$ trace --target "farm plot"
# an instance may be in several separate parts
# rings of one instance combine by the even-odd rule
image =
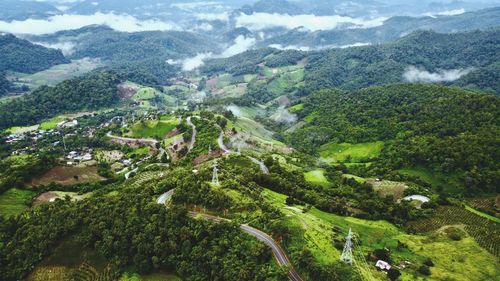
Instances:
[[[23,211],[28,208],[27,204],[32,198],[35,194],[35,192],[29,190],[25,190],[14,188],[12,188],[0,195],[0,215],[6,217],[19,214]]]
[[[384,145],[384,142],[380,141],[375,142],[363,143],[356,144],[344,143],[329,143],[324,145],[318,150],[322,160],[328,163],[340,162],[355,163],[365,162],[370,161],[379,156]]]
[[[500,256],[500,229],[499,224],[485,218],[467,210],[464,208],[453,206],[447,206],[445,207],[439,207],[433,217],[411,222],[407,225],[408,229],[415,232],[424,233],[438,230],[439,229],[444,226],[451,225],[463,225],[466,232],[476,240],[478,244],[494,255],[498,257]]]
[[[53,182],[59,184],[67,186],[72,185],[84,183],[96,182],[106,180],[98,174],[97,167],[93,166],[89,167],[58,166],[51,169],[41,176],[33,179],[29,184],[31,186],[47,185]]]

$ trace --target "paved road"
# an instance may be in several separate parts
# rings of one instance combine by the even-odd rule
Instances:
[[[165,205],[165,204],[169,198],[173,195],[174,189],[173,189],[171,190],[170,190],[164,193],[157,199],[157,203],[160,204]]]
[[[124,137],[116,136],[112,135],[110,131],[106,135],[112,139],[128,143],[130,142],[135,143],[140,143],[151,146],[152,148],[156,149],[156,145],[158,142],[158,141],[154,139],[140,138],[139,139],[133,138]]]
[[[240,225],[240,229],[244,232],[258,239],[271,248],[274,255],[279,265],[284,268],[288,270],[288,276],[290,280],[295,281],[303,281],[299,274],[298,274],[289,260],[285,252],[276,241],[273,240],[270,236],[263,232],[246,224]],[[189,215],[193,217],[198,217],[203,219],[212,221],[217,222],[226,221],[230,222],[230,220],[206,214],[194,212],[189,212]],[[163,194],[157,199],[157,203],[164,205],[167,200],[173,195],[174,189],[173,189]]]
[[[197,131],[196,128],[196,126],[191,122],[191,118],[193,117],[189,116],[191,117],[187,117],[186,121],[192,128],[192,133],[190,145],[189,145],[188,149],[190,152],[193,148],[195,144]],[[197,119],[201,118],[197,116],[192,116],[195,118],[199,118]]]
[[[228,154],[232,152],[227,148],[223,142],[224,134],[224,133],[223,129],[219,126],[218,126],[221,131],[217,141],[220,148],[223,152],[224,154]]]
[[[130,175],[133,173],[138,171],[138,168],[136,168],[130,171],[125,174],[125,179],[129,179]]]
[[[269,170],[266,165],[262,161],[258,160],[255,158],[249,156],[249,159],[253,162],[259,165],[261,170],[264,174],[269,174]]]
[[[274,255],[280,266],[288,269],[288,276],[290,280],[295,281],[301,281],[303,280],[293,267],[284,251],[270,236],[263,232],[246,224],[243,224],[239,226],[241,230],[255,237],[259,240],[263,242],[272,249]]]

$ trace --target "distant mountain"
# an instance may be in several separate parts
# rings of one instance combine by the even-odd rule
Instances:
[[[262,0],[252,5],[247,5],[242,7],[239,11],[249,15],[255,13],[274,13],[294,15],[301,14],[305,12],[298,6],[286,0]]]
[[[62,13],[57,8],[45,2],[31,1],[7,0],[2,0],[0,3],[0,20],[6,21],[19,20],[25,20],[29,18],[43,18]]]
[[[489,31],[479,31],[451,34],[442,34],[429,31],[421,31],[413,33],[393,43],[374,46],[330,50],[313,53],[309,55],[305,75],[306,84],[309,90],[338,87],[348,90],[360,89],[368,86],[402,82],[406,79],[410,81],[427,82],[441,82],[449,85],[455,83],[458,78],[465,77],[475,80],[472,75],[477,71],[488,69],[500,61],[500,28]],[[480,81],[484,90],[488,90],[498,84],[498,80],[491,77]],[[407,72],[410,66],[416,67],[411,72]],[[449,69],[448,73],[442,72]],[[474,84],[472,80],[468,84]]]
[[[382,26],[364,29],[350,29],[309,32],[303,29],[296,29],[281,35],[273,37],[261,43],[262,47],[277,44],[284,46],[292,46],[316,48],[325,47],[339,47],[359,43],[377,44],[396,40],[405,35],[417,30],[433,30],[439,32],[458,32],[479,29],[485,29],[500,26],[500,7],[450,16],[426,17],[414,18],[416,17],[393,17],[385,21]]]
[[[51,49],[38,45],[32,43],[26,40],[20,39],[12,35],[8,34],[6,35],[0,35],[0,72],[5,71],[12,71],[26,73],[32,73],[44,70],[58,64],[68,63],[69,61],[64,56],[60,50]]]

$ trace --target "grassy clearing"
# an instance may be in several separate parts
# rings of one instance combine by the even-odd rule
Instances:
[[[8,217],[9,216],[17,215],[29,207],[25,204],[28,202],[35,196],[35,192],[27,190],[23,190],[15,188],[12,188],[0,195],[0,215]]]
[[[134,96],[134,99],[139,100],[150,100],[156,97],[156,91],[154,88],[146,87],[145,88],[141,88]]]
[[[140,121],[136,123],[132,126],[131,131],[126,135],[135,138],[162,138],[176,127],[180,122],[178,118],[168,116],[164,116],[157,120],[150,120]]]
[[[126,155],[130,158],[141,157],[143,157],[149,155],[150,151],[150,150],[149,146],[143,146],[145,147],[140,147],[136,148],[131,152]]]
[[[471,212],[487,219],[500,224],[500,218],[495,217],[477,210],[467,205],[465,205],[465,209]]]
[[[380,197],[384,198],[385,197],[389,195],[393,196],[395,200],[402,199],[403,197],[404,190],[405,190],[409,187],[405,184],[406,183],[393,181],[385,180],[368,179],[367,181],[373,186],[374,191],[376,191]]]
[[[459,192],[463,189],[462,184],[459,183],[459,175],[450,173],[446,174],[441,174],[443,173],[436,172],[424,167],[414,167],[410,168],[406,168],[398,170],[399,173],[409,176],[416,177],[426,182],[435,188],[440,186],[445,188],[443,190],[455,193]]]
[[[35,178],[28,184],[32,186],[47,185],[53,182],[66,186],[84,183],[97,182],[105,179],[99,175],[95,166],[89,167],[62,166],[59,166],[51,169],[41,176]]]
[[[282,145],[284,146],[284,144],[278,141],[273,138],[273,133],[265,128],[262,124],[248,118],[238,118],[234,126],[239,133],[244,133],[248,135],[252,138],[257,140],[258,142],[267,144]]]
[[[35,125],[31,126],[17,126],[6,129],[6,132],[9,133],[16,134],[20,134],[35,131],[39,129],[39,125]]]
[[[363,178],[355,175],[349,174],[343,174],[343,177],[350,179],[351,178],[355,180],[360,183],[365,183],[366,181],[367,180]]]
[[[63,64],[54,66],[46,70],[29,75],[23,74],[19,74],[20,81],[34,88],[45,85],[53,86],[65,80],[85,74],[102,65],[99,60],[95,59],[83,58],[85,59],[75,60],[68,64]]]
[[[65,120],[67,120],[62,116],[57,116],[44,122],[40,124],[40,129],[45,130],[55,129],[57,126],[57,124]]]
[[[316,170],[315,170],[304,173],[305,180],[311,183],[324,187],[329,187],[332,185],[331,184],[325,176],[324,173],[325,171],[322,169],[318,169]]]
[[[329,163],[338,162],[347,162],[352,163],[368,161],[379,156],[384,145],[384,142],[380,141],[375,142],[363,143],[358,144],[340,143],[342,144],[334,143],[329,143],[322,146],[319,150],[320,155],[322,160]]]
[[[361,241],[360,249],[365,255],[375,249],[386,248],[390,250],[394,265],[406,259],[415,265],[411,268],[402,270],[402,280],[461,280],[494,280],[500,273],[500,267],[496,258],[478,245],[474,240],[470,238],[454,241],[443,235],[435,233],[426,236],[422,235],[408,235],[394,225],[384,221],[371,221],[349,217],[344,217],[324,212],[314,208],[304,214],[301,210],[302,206],[286,206],[285,201],[287,196],[265,189],[262,194],[266,201],[281,209],[286,215],[284,223],[292,228],[290,247],[300,248],[304,246],[308,248],[318,262],[325,264],[338,262],[341,251],[333,246],[332,235],[334,235],[333,225],[342,231],[336,235],[346,236],[349,227],[354,231],[356,239]],[[432,275],[425,278],[417,273],[416,269],[427,257],[431,258],[435,265],[431,269]],[[370,271],[377,280],[385,280],[385,277],[376,271],[372,261],[368,261]],[[399,241],[408,247],[398,248],[398,241]]]

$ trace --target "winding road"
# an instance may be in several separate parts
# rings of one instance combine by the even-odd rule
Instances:
[[[196,126],[192,123],[191,118],[193,117],[198,119],[201,117],[197,116],[188,116],[186,120],[188,124],[192,127],[192,132],[191,141],[188,148],[188,151],[191,151],[193,148],[195,144],[197,131]]]
[[[244,232],[254,237],[265,244],[271,248],[274,255],[279,265],[287,270],[287,274],[290,280],[295,281],[303,281],[303,280],[294,268],[287,256],[285,252],[276,241],[275,241],[267,234],[257,229],[246,224],[241,224],[240,229]],[[230,220],[206,214],[194,212],[189,212],[190,216],[204,219],[217,222],[226,221],[230,222]],[[157,199],[157,203],[164,205],[174,193],[174,189],[164,193]]]
[[[108,131],[107,136],[109,137],[114,140],[115,140],[126,143],[139,143],[144,144],[150,146],[154,149],[157,149],[156,145],[159,143],[158,141],[154,139],[140,138],[141,139],[132,138],[117,136],[112,135],[112,133]]]
[[[259,165],[262,172],[262,173],[267,175],[269,174],[269,170],[267,166],[266,166],[264,162],[252,157],[248,156],[249,159],[256,164]]]
[[[224,135],[224,130],[219,126],[218,126],[220,130],[221,131],[219,136],[217,140],[218,144],[220,148],[223,152],[224,154],[228,154],[231,153],[231,149],[230,151],[225,145],[223,141]]]

